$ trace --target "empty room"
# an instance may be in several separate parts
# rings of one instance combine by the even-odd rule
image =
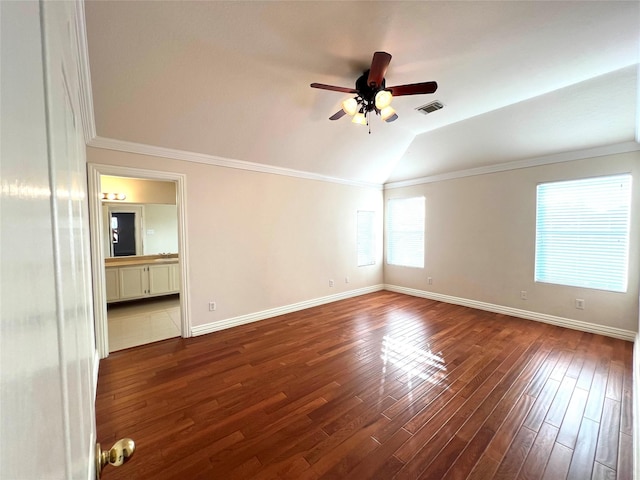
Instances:
[[[640,336],[640,106],[640,3],[633,1],[422,1],[91,1],[0,1],[2,29],[2,416],[0,477],[9,479],[72,478],[139,479],[640,479]]]

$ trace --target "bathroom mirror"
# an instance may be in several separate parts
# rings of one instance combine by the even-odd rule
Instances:
[[[155,204],[134,204],[108,203],[103,203],[104,234],[105,258],[125,256],[144,255],[153,255],[171,253],[178,253],[178,232],[177,205]]]

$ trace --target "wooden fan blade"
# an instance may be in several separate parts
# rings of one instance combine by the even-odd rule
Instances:
[[[331,120],[337,120],[343,117],[346,113],[343,109],[340,109],[339,111],[334,114],[330,117],[328,118]]]
[[[350,88],[335,86],[317,83],[311,83],[309,87],[321,89],[341,92],[346,93],[357,93],[357,90]]]
[[[402,85],[390,87],[385,88],[385,90],[389,90],[393,96],[401,96],[421,94],[429,94],[434,93],[437,89],[437,84],[434,80],[430,82],[423,82],[419,83]]]
[[[367,82],[370,87],[376,88],[380,87],[385,76],[388,67],[392,57],[389,53],[385,52],[375,52],[372,60],[368,78]]]
[[[392,122],[398,119],[398,116],[395,112],[392,116],[385,120],[388,123]]]

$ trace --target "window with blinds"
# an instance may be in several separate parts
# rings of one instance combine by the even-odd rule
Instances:
[[[413,198],[390,199],[387,204],[387,263],[393,265],[424,268],[425,224],[425,197],[411,197]]]
[[[375,265],[375,212],[371,211],[357,211],[357,265],[362,266]]]
[[[537,190],[535,281],[619,292],[627,291],[631,192],[632,178],[630,174],[623,174],[572,181],[565,181],[539,184]]]

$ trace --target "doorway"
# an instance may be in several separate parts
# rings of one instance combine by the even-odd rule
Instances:
[[[179,314],[174,314],[173,318],[180,335],[185,338],[190,336],[189,301],[187,268],[188,258],[186,238],[185,213],[185,175],[181,174],[115,166],[88,164],[88,178],[90,201],[90,215],[92,270],[94,289],[93,293],[96,328],[96,345],[100,358],[106,358],[110,352],[109,339],[109,328],[107,306],[108,288],[112,288],[105,275],[106,271],[105,259],[111,256],[113,236],[110,211],[102,204],[102,176],[126,177],[130,179],[149,180],[174,183],[177,218],[177,258],[176,283],[180,285],[180,294],[173,297],[174,306]],[[133,211],[123,205],[113,209],[124,213]],[[144,252],[139,245],[136,249],[138,255]],[[165,297],[147,299],[152,303]],[[118,223],[118,243],[120,240],[120,223]],[[141,234],[138,234],[138,246]],[[141,233],[142,228],[138,227]]]

